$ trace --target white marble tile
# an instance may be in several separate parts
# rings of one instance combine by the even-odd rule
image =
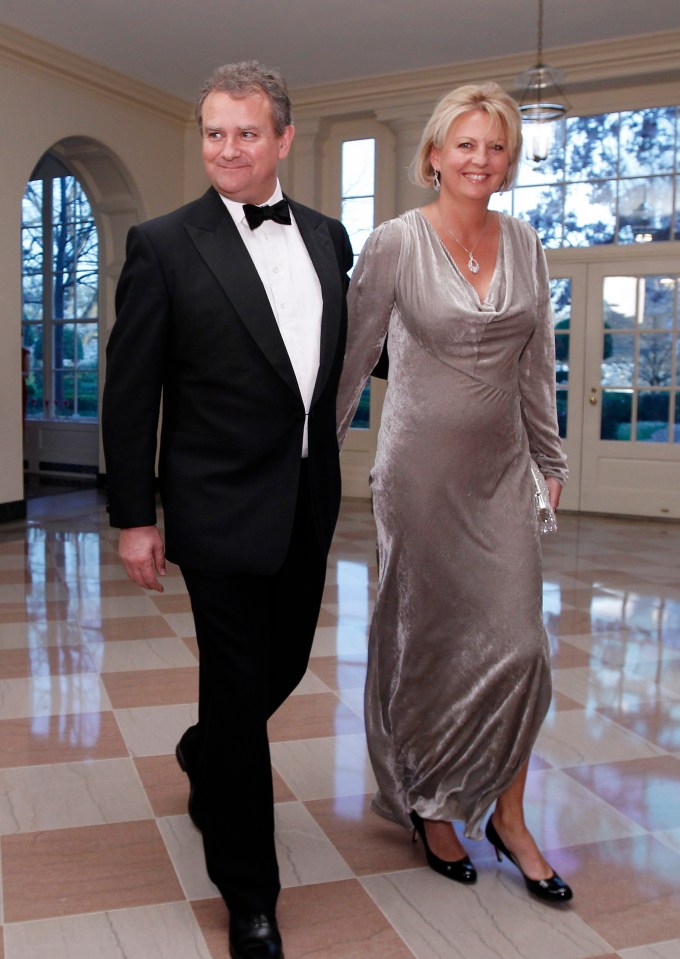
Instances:
[[[363,878],[361,883],[419,959],[547,959],[575,959],[610,952],[608,945],[587,926],[570,907],[560,908],[552,907],[530,898],[524,886],[500,870],[480,871],[479,880],[474,886],[464,887],[437,875],[428,868]]]
[[[151,615],[158,615],[158,610],[149,597],[140,591],[140,596],[104,597],[84,601],[80,606],[78,614],[78,621],[83,627],[96,628],[101,625],[103,620],[119,617],[125,617]]]
[[[335,626],[317,627],[312,648],[311,656],[333,656],[365,654],[367,649],[367,626],[359,622],[355,621],[350,623],[344,622],[340,623]]]
[[[70,623],[63,620],[50,620],[50,623],[0,623],[0,649],[29,649],[34,647],[57,646],[80,646],[83,642],[83,636],[77,623]]]
[[[177,636],[182,637],[192,637],[196,635],[196,631],[193,616],[191,612],[186,612],[182,613],[164,613],[163,617]]]
[[[525,802],[525,812],[527,823],[541,849],[559,848],[645,834],[645,830],[585,787],[559,769],[531,771],[528,775]]]
[[[364,720],[364,688],[363,687],[345,688],[336,692],[336,694],[343,703],[357,715],[360,719]]]
[[[680,697],[680,693],[664,685],[662,675],[660,683],[656,676],[635,675],[634,671],[601,663],[596,668],[582,667],[567,668],[555,670],[553,674],[553,685],[555,690],[591,709],[620,705],[625,700],[640,702],[655,701],[660,697],[677,701]]]
[[[636,948],[619,950],[621,959],[677,959],[680,954],[680,939],[675,939],[671,941],[661,942]]]
[[[187,814],[159,819],[157,824],[187,900],[196,901],[207,899],[220,898],[219,890],[210,880],[206,871],[204,852],[201,834],[191,821]]]
[[[15,923],[5,926],[5,959],[93,959],[197,959],[211,959],[211,955],[189,904],[180,902],[22,923]]]
[[[193,704],[180,704],[178,705],[142,707],[115,710],[116,718],[126,744],[132,756],[149,756],[173,754],[178,740],[188,726],[197,723],[197,706]]]
[[[535,752],[555,767],[569,767],[604,762],[651,757],[666,754],[663,750],[597,713],[574,709],[551,712],[546,719],[536,743]],[[558,674],[566,670],[557,670]]]
[[[151,639],[125,640],[110,642],[101,641],[88,643],[88,650],[95,659],[98,669],[103,673],[192,666],[197,666],[197,660],[180,637],[164,637]]]
[[[358,795],[375,792],[375,781],[370,765],[363,734],[345,736],[271,743],[271,752],[273,765],[299,799],[304,800]]]
[[[71,763],[0,769],[0,833],[9,834],[146,819],[154,816],[132,761],[124,759],[94,761],[87,763]]]
[[[37,717],[51,715],[64,715],[83,712],[90,713],[110,709],[111,705],[105,689],[97,673],[79,673],[59,676],[36,676],[32,677],[0,680],[0,719],[12,719],[26,717]]]
[[[656,831],[652,833],[656,839],[680,854],[680,828],[676,828],[674,829]]]
[[[337,851],[316,821],[300,802],[288,802],[276,805],[276,845],[282,886],[286,887],[328,882],[352,878],[354,874],[347,864]]]

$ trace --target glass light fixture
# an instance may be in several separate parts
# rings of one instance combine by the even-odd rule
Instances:
[[[544,0],[538,0],[538,26],[537,59],[536,65],[519,76],[516,81],[523,90],[519,107],[522,118],[524,131],[525,154],[528,160],[538,163],[546,159],[549,154],[554,135],[555,123],[566,114],[570,106],[558,83],[563,80],[563,73],[557,69],[543,63],[543,34]]]

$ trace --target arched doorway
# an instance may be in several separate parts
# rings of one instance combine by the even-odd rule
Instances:
[[[29,181],[24,199],[22,223],[22,263],[23,285],[22,331],[25,395],[24,462],[25,482],[34,478],[71,481],[88,477],[93,484],[100,478],[101,449],[98,413],[103,374],[103,346],[112,321],[115,283],[124,255],[125,236],[130,225],[142,219],[141,201],[122,163],[107,147],[86,137],[71,137],[57,143],[41,157]]]

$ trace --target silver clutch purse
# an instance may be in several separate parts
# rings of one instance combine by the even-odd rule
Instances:
[[[531,463],[531,470],[537,518],[540,533],[544,534],[557,531],[557,524],[555,514],[550,504],[549,491],[546,481],[534,460],[532,458]]]

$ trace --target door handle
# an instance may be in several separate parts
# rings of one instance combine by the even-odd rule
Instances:
[[[597,388],[591,388],[591,394],[590,392],[589,402],[591,406],[596,406],[598,402],[598,392]]]

